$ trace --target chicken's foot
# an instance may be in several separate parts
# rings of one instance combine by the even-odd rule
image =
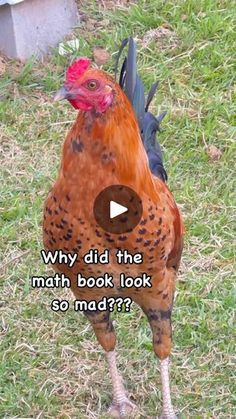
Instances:
[[[169,362],[169,358],[167,358],[163,360],[160,360],[161,384],[162,382],[162,396],[163,400],[162,413],[160,417],[160,419],[177,419],[177,417],[174,411],[171,400],[170,388],[169,379],[169,367],[168,369]]]
[[[112,382],[113,390],[113,399],[111,407],[109,409],[109,414],[113,417],[118,417],[116,418],[125,417],[130,414],[136,407],[128,398],[124,387],[122,378],[119,373],[117,368],[116,361],[116,356],[115,351],[111,351],[106,353],[107,359],[108,361],[110,374]]]

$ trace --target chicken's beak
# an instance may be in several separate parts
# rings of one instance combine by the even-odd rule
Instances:
[[[69,93],[67,89],[64,86],[60,88],[55,94],[53,99],[55,100],[53,101],[58,101],[66,99],[70,98],[69,97]]]

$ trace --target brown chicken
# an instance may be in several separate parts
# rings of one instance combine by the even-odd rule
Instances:
[[[183,226],[180,214],[173,197],[165,183],[166,173],[163,166],[160,148],[155,138],[162,116],[156,118],[147,110],[158,84],[152,86],[145,106],[143,86],[136,72],[136,51],[134,41],[130,37],[129,42],[128,55],[123,64],[119,84],[110,76],[100,69],[92,68],[90,59],[84,58],[78,59],[68,68],[64,86],[55,96],[55,100],[66,99],[79,111],[76,121],[66,137],[63,147],[61,167],[58,177],[46,200],[44,212],[44,245],[47,250],[53,251],[61,249],[65,252],[77,253],[82,256],[92,248],[102,252],[107,248],[111,252],[109,265],[96,264],[87,266],[79,256],[73,267],[59,264],[53,266],[57,271],[65,274],[70,278],[72,290],[76,299],[101,301],[103,297],[129,297],[142,308],[148,319],[152,330],[154,351],[160,361],[163,401],[162,418],[176,418],[171,401],[169,382],[168,363],[172,341],[171,318],[176,276],[180,261],[182,249]],[[111,185],[124,185],[133,189],[142,200],[143,212],[139,224],[131,231],[121,234],[108,233],[101,228],[94,217],[93,208],[94,202],[99,192]],[[85,312],[91,323],[98,340],[106,352],[113,388],[113,398],[109,414],[115,417],[123,417],[129,414],[135,407],[128,397],[117,369],[115,352],[116,338],[110,317],[110,310]],[[77,276],[79,272],[86,277],[97,277],[106,272],[111,272],[113,276],[114,288],[77,288]],[[144,272],[151,276],[152,287],[120,288],[119,275],[125,270],[125,274],[135,277]],[[125,249],[132,254],[140,251],[143,255],[143,264],[119,265],[115,257],[117,249]],[[127,44],[127,40],[123,42],[122,48]]]

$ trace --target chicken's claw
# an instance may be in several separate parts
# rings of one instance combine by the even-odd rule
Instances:
[[[166,414],[161,414],[159,417],[159,419],[179,419],[179,418],[173,411],[173,413],[171,412],[170,414],[164,413]]]
[[[121,402],[123,403],[117,404],[113,402],[108,411],[108,413],[111,417],[118,418],[125,418],[132,414],[137,408],[135,404],[131,402],[128,398]]]

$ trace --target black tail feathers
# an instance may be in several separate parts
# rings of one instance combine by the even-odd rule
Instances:
[[[133,106],[138,122],[144,146],[148,156],[150,169],[151,169],[152,173],[160,178],[165,182],[167,179],[167,174],[164,167],[161,149],[159,144],[156,139],[157,131],[160,131],[160,124],[166,113],[166,112],[161,113],[157,118],[152,113],[148,111],[151,102],[157,90],[159,82],[153,84],[148,94],[146,102],[145,101],[144,87],[142,82],[137,73],[136,50],[136,45],[132,37],[131,37],[124,40],[123,41],[117,57],[115,69],[115,77],[117,77],[117,71],[120,57],[124,48],[128,43],[128,52],[123,62],[120,73],[119,84],[126,94]]]

